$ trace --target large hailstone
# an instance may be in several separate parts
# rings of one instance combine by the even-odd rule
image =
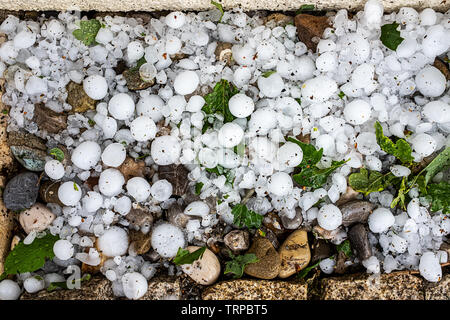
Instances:
[[[369,215],[368,221],[369,229],[374,233],[382,233],[388,230],[395,222],[395,218],[390,210],[385,208],[379,208],[375,210],[374,210],[372,214]]]
[[[278,73],[274,73],[267,77],[261,76],[260,76],[257,81],[258,87],[261,93],[265,96],[269,98],[274,98],[279,96],[284,88],[285,87],[284,82],[280,75]]]
[[[446,79],[444,75],[436,68],[432,66],[427,66],[418,72],[415,78],[416,85],[418,90],[425,96],[430,97],[437,97],[443,94],[445,90],[446,86]]]
[[[108,110],[112,117],[118,120],[125,120],[130,118],[134,114],[135,108],[135,104],[131,96],[126,93],[118,93],[113,96],[110,100],[108,104]]]
[[[266,108],[261,108],[252,113],[251,117],[248,123],[248,127],[251,132],[255,132],[258,135],[264,135],[268,134],[270,130],[276,127],[277,123],[276,113],[272,109]]]
[[[84,210],[88,213],[94,213],[103,206],[103,198],[101,194],[97,192],[93,191],[88,191],[81,201],[82,201],[82,206]]]
[[[62,178],[63,177],[65,173],[65,169],[63,165],[59,160],[54,159],[46,162],[44,169],[48,177],[54,180],[58,180]]]
[[[69,241],[68,240],[60,239],[54,243],[53,250],[54,253],[57,258],[61,260],[67,260],[73,257],[74,252],[74,248],[73,244]]]
[[[108,85],[106,80],[103,76],[97,75],[91,75],[84,79],[83,84],[83,88],[86,94],[91,98],[95,100],[100,100],[104,98],[107,94],[108,92]]]
[[[79,168],[85,170],[89,170],[97,164],[100,159],[101,155],[101,148],[97,142],[91,141],[85,141],[75,148],[72,153],[71,158],[72,163],[76,165]]]
[[[350,33],[340,38],[339,43],[341,47],[340,55],[346,58],[347,61],[352,62],[353,65],[357,65],[362,63],[366,61],[369,57],[371,50],[369,41],[361,36],[360,34],[354,33]]]
[[[136,105],[136,112],[138,116],[145,116],[149,117],[156,123],[162,119],[163,119],[163,114],[160,112],[164,105],[164,101],[157,95],[152,94],[141,98]]]
[[[137,202],[141,202],[146,200],[150,195],[151,191],[151,187],[150,185],[144,178],[140,177],[134,177],[130,179],[129,179],[126,186],[128,192]]]
[[[336,93],[337,89],[338,89],[336,81],[326,76],[321,76],[323,75],[308,80],[302,85],[301,90],[302,100],[309,102],[315,103],[320,102],[324,102],[329,99],[332,95]]]
[[[411,141],[413,150],[417,152],[420,156],[425,157],[429,156],[430,155],[435,151],[437,147],[437,143],[435,139],[431,136],[425,133],[420,133],[413,137]]]
[[[152,119],[147,116],[140,116],[133,120],[130,125],[130,130],[131,134],[136,141],[146,141],[154,139],[157,131],[157,129],[156,125]]]
[[[442,277],[442,268],[436,255],[432,252],[424,252],[420,260],[419,267],[420,274],[428,281],[433,282],[439,282]]]
[[[180,144],[176,138],[172,136],[162,136],[154,139],[151,145],[151,156],[157,165],[167,165],[175,163],[180,158],[181,148]]]
[[[317,215],[317,220],[320,227],[324,229],[329,231],[334,230],[339,227],[342,223],[342,214],[339,208],[333,204],[329,204],[322,207],[321,207]]]
[[[187,95],[192,93],[197,89],[199,82],[199,78],[196,72],[195,71],[187,70],[189,71],[184,71],[179,73],[176,77],[174,81],[174,89],[177,94],[183,95]]]
[[[291,142],[288,141],[279,148],[277,154],[277,159],[281,166],[282,165],[283,165],[287,167],[294,167],[298,166],[301,162],[303,158],[303,152],[301,148],[298,144]]]
[[[183,248],[186,246],[186,243],[184,235],[181,229],[171,224],[167,223],[164,223],[159,225],[154,228],[151,237],[151,243],[152,247],[158,254],[164,258],[171,258],[176,256],[177,252],[180,247]]]
[[[450,122],[450,108],[449,104],[442,101],[431,101],[424,106],[422,111],[423,115],[431,121],[434,122],[439,123],[443,123]]]
[[[21,290],[18,284],[14,281],[7,279],[6,279],[0,282],[0,300],[17,300],[21,294]]]
[[[286,196],[290,193],[292,192],[293,187],[293,183],[291,178],[288,173],[282,172],[278,172],[269,177],[267,185],[268,187],[268,191],[273,194],[280,197]]]
[[[113,226],[105,231],[103,235],[98,238],[97,243],[98,248],[104,256],[110,257],[121,256],[127,253],[129,241],[127,232],[123,229],[117,226]]]
[[[80,200],[82,195],[81,188],[79,185],[72,181],[67,181],[60,185],[58,189],[58,197],[59,199],[64,205],[69,206],[75,206]]]
[[[104,150],[101,156],[101,158],[103,162],[106,166],[115,167],[119,167],[124,161],[126,157],[126,150],[125,146],[121,143],[110,143]]]
[[[221,128],[218,133],[218,143],[226,148],[231,148],[238,145],[241,141],[244,135],[244,132],[242,128],[238,125],[234,123],[230,122],[229,123],[225,123]]]
[[[229,109],[232,115],[238,118],[245,118],[252,114],[254,110],[255,106],[253,100],[249,97],[244,94],[238,93],[240,94],[236,94],[231,97],[228,103]]]
[[[172,12],[168,14],[165,18],[165,22],[169,28],[178,29],[180,28],[185,24],[186,20],[186,16],[184,13],[177,11],[176,12]]]
[[[122,187],[125,182],[125,180],[121,172],[116,169],[110,168],[105,170],[101,173],[99,178],[98,185],[100,191],[103,195],[111,197],[117,195],[122,192]]]
[[[354,125],[358,125],[362,124],[370,119],[371,113],[371,106],[365,101],[360,99],[356,99],[346,105],[343,112],[345,117],[346,121]]]
[[[129,272],[122,276],[122,281],[123,291],[125,295],[128,299],[136,300],[144,296],[148,288],[148,284],[146,278],[141,274],[137,272]]]

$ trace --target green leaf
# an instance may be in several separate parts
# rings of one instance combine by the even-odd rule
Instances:
[[[226,184],[230,184],[232,185],[234,183],[235,175],[233,171],[234,170],[224,168],[220,165],[215,166],[217,167],[211,168],[206,168],[205,170],[210,173],[214,173],[219,176],[223,174],[226,178]]]
[[[399,26],[399,24],[394,22],[395,23],[390,24],[386,24],[381,27],[381,34],[380,39],[383,44],[388,48],[395,51],[400,44],[404,39],[400,36],[400,31],[396,30]]]
[[[233,222],[239,229],[245,226],[250,229],[259,229],[264,218],[263,216],[253,211],[248,209],[245,204],[236,204],[232,209],[232,213],[234,217]]]
[[[63,289],[68,289],[67,282],[68,281],[65,281],[61,282],[52,282],[47,288],[47,292],[51,292],[60,288]],[[85,274],[80,280],[80,282],[83,282],[88,281],[91,279],[91,275],[89,274]],[[73,281],[72,279],[72,284],[75,284],[76,282],[75,278]]]
[[[342,251],[346,256],[350,258],[353,254],[350,243],[350,242],[348,239],[346,240],[340,244],[336,246],[336,248],[338,252]]]
[[[251,253],[249,254],[234,256],[229,250],[229,254],[232,259],[231,261],[227,261],[224,273],[225,274],[231,273],[234,274],[234,279],[241,278],[243,274],[245,267],[249,264],[258,262],[259,260],[256,256],[256,255]]]
[[[268,71],[262,74],[263,77],[266,78],[267,78],[273,74],[277,72],[273,70],[269,71]]]
[[[321,150],[316,150],[316,148],[310,144],[307,144],[300,141],[294,138],[288,136],[287,141],[289,141],[295,143],[300,146],[303,152],[303,157],[302,161],[298,167],[303,168],[311,168],[311,167],[316,165],[321,160],[323,153],[323,148],[319,149]]]
[[[236,146],[234,147],[233,151],[238,155],[242,157],[245,155],[245,145],[244,140]]]
[[[426,172],[425,177],[425,185],[427,185],[434,176],[439,172],[443,170],[447,167],[450,166],[450,147],[447,147],[438,155],[425,167],[424,171]]]
[[[223,7],[222,4],[219,3],[215,1],[211,1],[211,4],[215,6],[221,13],[220,20],[219,18],[219,23],[220,23],[223,17],[224,13]]]
[[[408,188],[407,190],[407,183],[408,179],[406,175],[405,177],[402,178],[400,187],[396,196],[391,203],[391,208],[395,208],[396,206],[400,204],[401,207],[406,210],[405,199],[406,195],[409,190]]]
[[[195,188],[195,193],[196,195],[200,195],[202,189],[204,185],[202,182],[198,182],[200,183],[196,183]]]
[[[56,241],[59,240],[59,236],[54,236],[49,233],[40,239],[36,237],[32,243],[28,245],[24,244],[23,241],[19,242],[9,254],[5,260],[4,267],[6,274],[15,274],[29,272],[33,272],[43,267],[46,259],[53,259],[54,255],[53,250],[53,246]]]
[[[342,99],[345,97],[345,93],[342,91],[340,91],[338,95],[339,98]]]
[[[442,213],[446,214],[450,214],[450,183],[446,182],[447,181],[443,181],[437,184],[429,184],[427,188],[427,194],[425,197],[431,204],[431,211],[434,212],[442,210]]]
[[[403,139],[398,139],[395,145],[392,140],[383,134],[383,129],[380,123],[378,121],[375,123],[375,127],[376,139],[378,144],[382,150],[392,155],[393,155],[403,163],[410,164],[412,163],[414,159],[411,154],[412,150],[410,145]]]
[[[306,277],[309,273],[312,270],[318,267],[321,261],[320,259],[319,261],[314,264],[307,267],[303,269],[297,274],[297,278],[302,279]]]
[[[92,45],[90,44],[95,44],[95,38],[98,32],[101,27],[101,23],[97,20],[96,19],[93,19],[89,20],[81,20],[80,23],[80,29],[73,30],[73,34],[76,39],[81,41],[87,46]]]
[[[92,128],[96,123],[94,120],[90,119],[89,118],[88,123]]]
[[[144,154],[139,156],[135,159],[139,159],[137,160],[142,159],[143,159],[149,156],[151,154]]]
[[[228,103],[231,97],[240,92],[235,86],[224,79],[223,79],[214,86],[213,91],[205,96],[205,104],[202,109],[206,114],[211,115],[218,113],[223,115],[224,119],[224,123],[230,122],[234,120],[235,118],[231,113],[228,106]]]
[[[75,191],[79,191],[77,184],[74,182],[73,181],[73,186]]]
[[[173,262],[177,265],[191,264],[195,261],[202,258],[204,251],[205,253],[206,247],[202,247],[198,249],[191,253],[187,250],[180,247],[178,250],[177,254],[174,259]]]
[[[51,155],[57,160],[61,162],[63,161],[65,157],[64,152],[60,149],[55,147],[51,149],[49,154]]]
[[[383,174],[377,171],[370,171],[362,167],[359,172],[351,174],[348,179],[349,184],[355,191],[360,192],[367,196],[370,192],[378,192],[383,190],[391,184],[397,178],[390,172]]]
[[[136,66],[135,66],[131,68],[130,67],[130,72],[134,72],[138,71],[143,64],[147,62],[144,56],[142,57],[138,60],[137,61]]]

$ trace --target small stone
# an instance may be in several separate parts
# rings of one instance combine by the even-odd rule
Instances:
[[[194,217],[184,214],[184,210],[182,208],[178,203],[174,203],[167,211],[167,213],[168,221],[173,224],[180,228],[185,228],[188,221],[192,219]]]
[[[137,160],[137,161],[130,157],[127,157],[123,163],[118,167],[118,169],[122,174],[124,177],[126,182],[127,181],[133,177],[145,177],[148,172],[149,167],[146,167],[145,162],[142,160]]]
[[[284,234],[286,231],[283,226],[282,223],[281,219],[278,214],[272,213],[274,212],[270,212],[265,215],[264,214],[263,224],[265,227],[269,229],[278,237]]]
[[[36,231],[38,232],[46,230],[56,217],[56,215],[44,205],[40,203],[35,203],[31,208],[21,212],[19,216],[19,222],[24,230],[28,235],[32,231]]]
[[[160,180],[164,179],[171,183],[173,188],[173,195],[181,196],[185,195],[188,187],[189,181],[187,177],[189,171],[182,165],[176,165],[172,164],[172,165],[163,166],[159,166],[158,171],[158,176]]]
[[[131,91],[143,90],[148,88],[152,86],[155,82],[155,79],[154,79],[150,81],[145,81],[141,79],[140,75],[139,70],[127,69],[129,70],[125,70],[122,74],[126,81],[128,89]]]
[[[202,285],[210,285],[214,283],[219,278],[221,268],[220,263],[216,255],[210,250],[206,249],[201,259],[197,259],[191,264],[181,265],[183,272],[190,276],[194,281]],[[194,246],[189,246],[185,249],[191,253],[201,248],[200,247]]]
[[[232,43],[226,42],[218,42],[215,51],[216,61],[221,61],[225,63],[225,65],[229,66],[233,64],[232,54],[232,50],[231,49],[233,45]]]
[[[318,41],[322,36],[325,29],[330,26],[329,19],[327,16],[315,16],[307,14],[297,14],[294,20],[299,40],[305,44],[307,48],[312,50],[315,53]]]
[[[67,115],[63,113],[58,113],[50,109],[45,107],[44,104],[40,103],[35,105],[34,112],[33,121],[38,125],[39,129],[55,134],[67,128]]]
[[[133,245],[134,251],[139,255],[145,254],[146,253],[150,250],[151,246],[151,234],[152,233],[148,232],[144,234],[143,232],[134,230],[130,230],[130,234],[129,234],[131,245]]]
[[[349,259],[343,251],[339,251],[337,254],[336,260],[336,264],[334,270],[334,272],[338,274],[342,274],[347,273],[348,266],[345,262]]]
[[[83,84],[78,84],[72,81],[67,84],[66,89],[68,94],[66,99],[69,104],[73,107],[71,112],[77,113],[81,113],[85,112],[89,110],[94,110],[96,105],[96,101],[88,96],[85,92],[83,88]]]
[[[32,134],[26,133],[19,131],[14,131],[9,133],[8,138],[8,144],[10,147],[12,153],[18,162],[24,167],[28,170],[33,171],[39,172],[44,170],[46,160],[45,159],[47,155],[46,151],[47,149],[44,141],[40,138]]]
[[[368,237],[368,233],[367,229],[364,225],[359,223],[350,228],[348,232],[348,236],[350,241],[351,246],[356,253],[360,261],[366,260],[372,255],[372,251],[370,243]]]
[[[348,202],[356,199],[359,192],[358,192],[354,190],[349,186],[347,186],[347,188],[344,194],[343,193],[337,202],[336,201],[336,206],[338,206],[338,207]]]
[[[307,230],[297,230],[292,233],[288,237],[281,246],[279,250],[279,254],[281,259],[281,268],[278,275],[281,278],[286,278],[292,275],[306,267],[310,261],[311,257],[311,254],[308,242],[307,234]]]
[[[342,216],[342,225],[349,226],[355,223],[366,223],[370,214],[374,208],[375,205],[368,201],[359,200],[355,200],[346,203],[338,208],[341,210]]]
[[[65,206],[64,205],[59,199],[58,194],[58,190],[61,184],[61,182],[56,182],[48,180],[42,182],[39,189],[39,194],[42,200],[46,203],[55,203],[61,206]]]
[[[7,184],[3,193],[3,200],[5,204],[6,208],[14,211],[18,211],[22,210],[27,209],[34,205],[38,196],[39,190],[39,177],[36,173],[30,172],[26,172],[17,175],[10,180]]]
[[[314,242],[311,247],[312,254],[311,263],[315,263],[319,261],[327,258],[331,256],[333,252],[332,250],[332,246],[325,240],[321,239],[315,239]]]
[[[126,219],[132,226],[140,228],[144,226],[150,226],[153,224],[154,218],[152,214],[149,209],[145,207],[138,204],[137,207],[133,205],[130,211],[125,217]]]
[[[328,230],[326,230],[317,225],[313,227],[312,231],[316,238],[320,239],[331,240],[335,239],[338,234],[342,231],[342,228],[340,227],[330,231]]]
[[[247,231],[243,230],[234,230],[230,232],[224,237],[224,241],[225,245],[235,254],[238,254],[248,249],[249,247],[249,234]]]
[[[265,22],[264,24],[268,27],[272,28],[278,26],[280,26],[285,27],[286,25],[293,24],[294,20],[293,16],[289,16],[279,13],[272,13],[265,18]]]
[[[308,144],[310,144],[311,139],[310,134],[305,134],[307,135],[299,134],[301,135],[297,135],[296,138],[298,140],[301,142]]]
[[[251,253],[255,254],[259,261],[255,263],[252,263],[246,266],[244,270],[245,273],[251,276],[262,279],[271,279],[275,278],[278,274],[280,270],[281,265],[281,261],[280,257],[278,253],[275,249],[272,244],[267,238],[261,237],[257,237],[254,241],[247,253]]]
[[[284,214],[281,218],[281,221],[284,228],[290,230],[294,230],[299,228],[303,221],[302,211],[300,208],[296,208],[296,213],[293,219],[291,219],[287,218]]]

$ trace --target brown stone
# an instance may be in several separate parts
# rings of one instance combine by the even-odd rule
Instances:
[[[368,237],[368,231],[365,225],[360,223],[351,227],[348,232],[348,236],[352,247],[356,253],[360,261],[365,260],[372,256],[372,249]]]
[[[296,135],[296,139],[300,141],[301,142],[308,144],[310,144],[310,139],[311,141],[310,134],[306,134],[306,135],[301,134],[297,136]]]
[[[278,237],[285,233],[286,231],[282,224],[281,217],[280,219],[279,215],[273,212],[270,212],[265,215],[264,214],[263,224],[265,227],[269,229]]]
[[[72,107],[72,112],[82,113],[91,110],[95,109],[96,101],[88,96],[85,92],[82,84],[78,84],[72,81],[67,84],[66,89],[68,94],[67,97],[67,101]]]
[[[216,60],[219,61],[223,62],[228,66],[232,65],[233,60],[232,57],[232,53],[231,49],[233,45],[232,43],[226,42],[218,42],[215,51]]]
[[[58,113],[50,109],[45,107],[44,103],[38,103],[40,104],[35,104],[33,120],[38,126],[40,130],[48,131],[46,132],[50,133],[55,134],[67,128],[67,115],[63,113]]]
[[[433,66],[435,67],[444,75],[447,81],[450,80],[450,71],[447,63],[441,60],[440,58],[436,57]]]
[[[147,226],[151,226],[153,224],[154,218],[152,214],[149,209],[138,204],[138,205],[132,207],[130,211],[125,217],[129,222],[132,226],[141,227],[145,225]]]
[[[325,278],[321,280],[322,300],[424,300],[424,280],[410,274],[398,272],[388,274],[383,274],[377,276],[366,274],[360,274],[338,277]]]
[[[57,182],[48,180],[47,181],[43,181],[40,185],[39,194],[42,200],[47,203],[55,203],[61,206],[65,205],[59,200],[58,193],[59,186],[61,185],[61,182]]]
[[[238,279],[234,280],[220,282],[208,287],[203,291],[202,298],[204,300],[306,300],[308,289],[306,284],[302,282],[294,281],[259,280]]]
[[[269,15],[263,20],[265,20],[264,24],[269,27],[281,26],[284,27],[289,24],[293,24],[294,22],[294,17],[279,13],[273,13]]]
[[[129,235],[131,244],[133,247],[135,252],[139,255],[145,254],[146,253],[150,250],[151,246],[151,233],[149,232],[145,234],[143,232],[134,230],[130,230],[130,231]]]
[[[234,230],[230,232],[224,237],[224,242],[227,247],[235,254],[239,254],[239,253],[248,249],[249,247],[249,235],[248,231],[242,230]]]
[[[210,250],[206,249],[203,254],[201,258],[196,260],[191,264],[187,264],[181,265],[183,272],[189,276],[193,280],[197,283],[203,285],[210,285],[217,281],[218,277],[220,276],[221,266],[219,261],[216,255]],[[197,246],[189,246],[185,249],[191,253],[202,248]]]
[[[338,207],[342,214],[342,225],[346,227],[356,223],[367,223],[368,218],[375,206],[374,204],[368,201],[358,200],[353,200],[346,203]]]
[[[281,278],[286,278],[305,268],[309,263],[311,258],[311,254],[308,242],[308,239],[306,230],[297,230],[292,233],[288,237],[281,246],[279,250],[279,254],[281,259],[281,266],[280,271],[278,275]]]
[[[314,52],[316,51],[317,43],[316,39],[320,39],[322,37],[324,30],[328,27],[330,27],[329,18],[325,16],[315,16],[307,14],[297,14],[294,20],[299,40],[305,44],[307,48],[312,50]]]
[[[145,81],[141,79],[140,75],[139,70],[127,69],[129,70],[125,70],[122,74],[126,81],[128,89],[131,91],[143,90],[148,88],[152,86],[155,82],[155,79],[154,79],[150,81]]]
[[[354,190],[349,186],[347,186],[346,192],[343,194],[341,196],[337,202],[336,201],[336,206],[340,206],[352,200],[355,200],[359,192],[358,192]]]
[[[259,261],[258,262],[249,264],[245,267],[244,272],[249,275],[257,278],[264,279],[272,279],[276,277],[279,273],[281,265],[281,260],[279,255],[269,240],[263,237],[259,237],[254,240],[252,245],[247,253],[251,253],[255,254]]]
[[[331,256],[333,253],[332,245],[325,240],[321,239],[314,239],[314,241],[312,245],[311,246],[312,255],[311,259],[311,263],[315,263],[319,261],[327,258]]]
[[[123,163],[117,168],[121,172],[125,179],[125,181],[133,177],[144,177],[146,172],[146,166],[144,161],[142,160],[137,160],[137,161],[130,157],[127,157]]]

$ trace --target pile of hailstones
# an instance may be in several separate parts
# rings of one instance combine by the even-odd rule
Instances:
[[[101,263],[100,253],[108,258],[101,270],[113,284],[115,295],[136,299],[146,292],[147,282],[159,268],[165,267],[171,275],[181,271],[168,261],[189,243],[204,244],[219,222],[233,223],[232,207],[241,202],[247,188],[256,190],[248,202],[248,208],[260,214],[275,212],[290,220],[300,211],[304,222],[297,228],[317,225],[328,231],[339,231],[332,242],[339,245],[346,237],[341,211],[334,204],[347,190],[346,176],[361,166],[380,171],[388,162],[376,143],[373,126],[375,119],[382,123],[386,134],[403,138],[406,127],[412,134],[409,138],[416,162],[449,144],[450,119],[446,78],[432,65],[435,58],[447,54],[450,42],[450,15],[427,9],[420,12],[408,7],[385,16],[381,2],[371,0],[350,20],[345,9],[331,15],[332,27],[326,29],[314,53],[298,40],[295,25],[267,26],[259,16],[250,17],[241,12],[225,12],[220,23],[218,10],[188,14],[174,12],[144,25],[134,18],[104,16],[95,45],[87,47],[72,36],[80,17],[67,12],[58,14],[58,18],[25,21],[9,16],[0,26],[7,39],[0,47],[0,72],[16,64],[21,67],[9,84],[2,100],[11,107],[8,131],[26,130],[47,140],[48,145],[62,144],[70,151],[72,166],[48,157],[44,173],[52,180],[61,180],[58,196],[63,206],[48,204],[55,217],[46,227],[61,238],[54,246],[54,265],[64,267],[81,262],[94,266]],[[438,250],[450,230],[448,219],[441,213],[430,214],[417,200],[405,211],[388,209],[393,195],[385,191],[372,193],[369,199],[381,209],[369,222],[369,235],[373,256],[362,262],[370,274],[402,269],[418,269],[429,281],[438,281],[442,275],[440,263],[447,262],[446,252]],[[179,201],[172,197],[173,185],[155,175],[151,183],[140,176],[126,180],[118,168],[128,156],[135,158],[145,154],[145,165],[156,169],[161,165],[182,164],[189,170],[190,189],[202,182],[200,200],[190,204],[184,214],[194,216],[183,229],[162,220],[152,227],[151,246],[163,260],[152,264],[130,250],[125,217],[137,203],[159,213]],[[277,145],[286,141],[285,136],[310,135],[312,146],[324,149],[320,166],[327,167],[331,160],[350,160],[333,174],[323,187],[310,192],[295,186],[290,175],[302,159],[302,149],[287,141],[279,153]],[[69,115],[66,131],[50,136],[41,131],[32,120],[35,103],[42,102],[55,112],[70,111],[65,88],[69,80],[82,85],[86,94],[98,102],[95,111]],[[236,119],[224,125],[220,115],[205,133],[201,131],[207,118],[202,110],[206,100],[198,93],[200,87],[212,87],[222,79],[227,79],[241,91],[229,101],[229,110]],[[51,282],[63,280],[62,272],[48,271],[43,280],[30,274],[20,274],[15,282],[7,279],[0,284],[0,299],[18,298],[22,282],[26,292],[38,292]],[[144,69],[156,83],[150,89],[130,92],[122,75],[116,75],[113,69],[121,59],[130,67],[143,57],[146,61]],[[383,46],[379,39],[381,24],[399,22],[404,40],[394,52]],[[232,43],[233,66],[217,60],[214,52],[218,41]],[[233,170],[235,178],[232,185],[204,169],[218,166]],[[245,139],[249,155],[239,156],[232,149]],[[210,214],[204,199],[217,196],[217,211]],[[325,259],[319,265],[324,272],[333,273],[334,259]],[[91,177],[99,177],[98,185],[90,192],[85,182]],[[24,241],[30,243],[38,235],[34,229]],[[184,53],[186,58],[173,62],[170,56]],[[159,137],[160,123],[170,132]],[[85,235],[86,231],[97,238],[96,245]],[[411,190],[411,198],[417,197],[417,190]],[[344,100],[338,96],[340,90],[346,95]],[[313,205],[322,199],[321,209]],[[263,73],[275,69],[267,78]],[[90,119],[95,121],[95,127],[88,124]]]

